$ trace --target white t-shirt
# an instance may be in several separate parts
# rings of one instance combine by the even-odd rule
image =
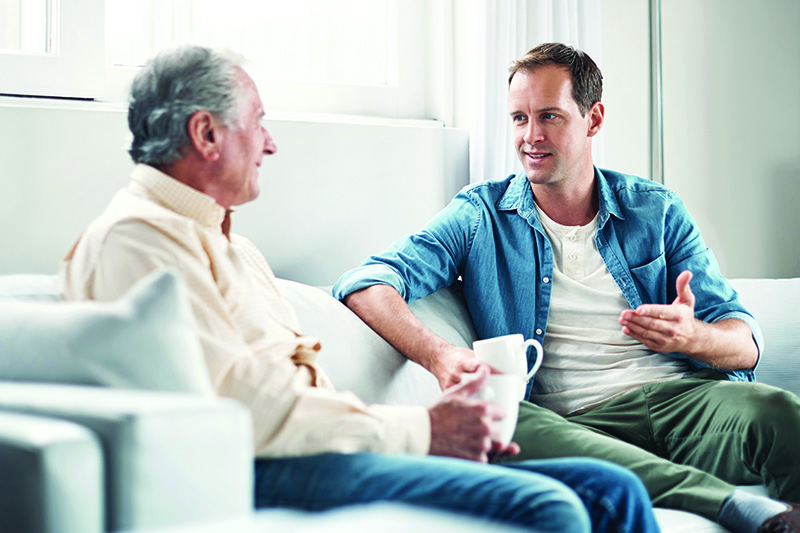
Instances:
[[[564,415],[588,410],[645,384],[682,378],[690,373],[687,362],[651,350],[622,332],[618,319],[621,311],[630,307],[605,264],[596,246],[597,216],[586,226],[563,226],[550,219],[537,205],[537,210],[553,249],[554,265],[552,289],[547,327],[543,343],[544,355],[543,363],[534,380],[531,397],[532,402]]]

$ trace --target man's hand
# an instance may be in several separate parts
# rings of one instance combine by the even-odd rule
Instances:
[[[483,387],[488,372],[480,369],[476,377],[446,390],[439,402],[429,409],[431,424],[431,442],[429,454],[434,455],[456,457],[485,463],[492,457],[499,455],[516,455],[519,451],[519,447],[515,442],[505,446],[497,441],[498,429],[494,421],[502,419],[506,414],[499,405],[485,402],[471,397]]]
[[[477,372],[482,366],[489,370],[488,366],[480,362],[475,356],[474,352],[467,348],[449,345],[447,350],[443,352],[434,360],[431,370],[434,375],[438,380],[440,387],[443,391],[461,382],[462,374],[471,374]]]
[[[697,353],[696,347],[698,332],[704,325],[694,317],[695,297],[689,285],[693,274],[689,271],[683,271],[676,280],[677,296],[671,305],[648,304],[639,306],[636,310],[625,310],[620,314],[619,322],[622,326],[622,331],[651,349],[663,353],[677,352],[687,354]]]

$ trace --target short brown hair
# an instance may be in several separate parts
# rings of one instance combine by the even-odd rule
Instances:
[[[533,48],[520,58],[514,61],[509,69],[509,86],[515,74],[520,71],[530,73],[542,66],[549,65],[555,65],[562,66],[570,72],[572,78],[573,96],[583,117],[595,103],[602,101],[602,75],[600,70],[588,54],[582,51],[561,43],[544,43]]]

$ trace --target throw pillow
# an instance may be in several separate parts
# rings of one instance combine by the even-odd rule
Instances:
[[[114,387],[209,394],[213,393],[206,367],[194,317],[182,279],[174,271],[162,270],[151,274],[137,283],[120,299],[110,302],[55,302],[0,300],[0,379],[26,381],[106,386]]]

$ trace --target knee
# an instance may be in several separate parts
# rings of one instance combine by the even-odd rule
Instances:
[[[533,511],[535,515],[529,522],[536,531],[559,533],[567,532],[572,533],[591,533],[591,521],[588,510],[577,494],[566,487],[562,489],[554,489],[545,502],[540,505]]]
[[[746,400],[742,402],[747,418],[750,422],[751,429],[761,432],[782,432],[787,431],[800,437],[800,399],[792,393],[770,386],[755,384]]]
[[[572,458],[577,468],[586,473],[580,487],[599,496],[606,496],[610,493],[626,499],[637,499],[649,502],[649,496],[643,483],[635,473],[627,468],[605,460],[590,458]]]

